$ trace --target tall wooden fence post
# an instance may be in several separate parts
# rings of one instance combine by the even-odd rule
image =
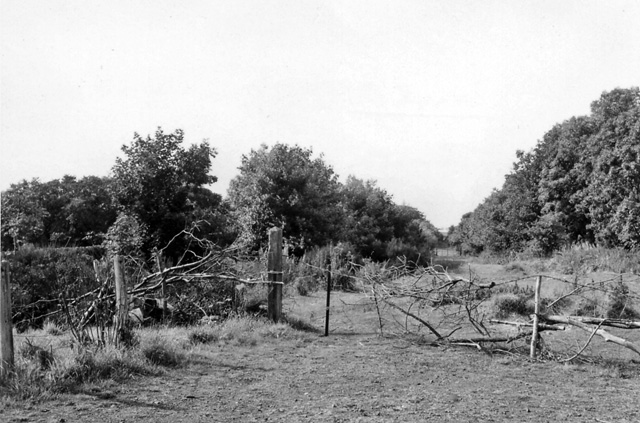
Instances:
[[[538,275],[536,282],[535,289],[533,325],[532,337],[531,341],[530,350],[530,358],[535,359],[539,335],[538,332],[538,328],[540,309],[540,293],[541,289],[542,277]]]
[[[282,290],[283,286],[282,257],[282,251],[283,247],[282,240],[282,228],[271,228],[269,231],[269,240],[268,263],[267,267],[268,273],[269,288],[268,295],[268,315],[270,319],[277,323],[280,319],[282,311]]]
[[[11,310],[10,272],[10,265],[8,261],[2,260],[1,265],[0,296],[0,379],[3,379],[9,375],[13,369],[14,363],[14,353]]]
[[[115,333],[115,341],[116,345],[120,344],[127,328],[128,306],[126,284],[124,273],[120,256],[116,254],[114,257],[115,291],[116,297],[116,312],[114,325]]]

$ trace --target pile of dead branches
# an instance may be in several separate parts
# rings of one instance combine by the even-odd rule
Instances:
[[[497,283],[481,281],[472,275],[468,278],[453,276],[440,266],[420,267],[402,265],[368,273],[364,271],[359,273],[364,289],[371,301],[375,304],[378,315],[380,333],[384,333],[390,321],[400,324],[406,333],[419,333],[421,328],[426,328],[435,338],[434,342],[440,344],[473,346],[484,351],[485,343],[503,343],[508,346],[517,340],[530,341],[533,333],[534,320],[531,314],[529,321],[508,321],[492,319],[491,307],[488,301],[496,291]],[[563,316],[539,313],[536,331],[561,331],[570,325],[591,333],[585,345],[575,354],[571,354],[570,360],[582,353],[595,335],[599,335],[607,342],[615,343],[640,354],[640,348],[635,344],[604,330],[603,326],[624,329],[640,329],[640,322],[626,319],[600,318],[590,318],[582,316]],[[507,334],[496,325],[509,325],[517,329]],[[401,319],[391,316],[399,314],[405,318]]]

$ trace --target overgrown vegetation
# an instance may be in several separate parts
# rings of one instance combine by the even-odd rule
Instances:
[[[168,327],[143,328],[136,330],[135,336],[140,340],[137,346],[128,348],[117,348],[110,345],[101,348],[79,345],[69,332],[49,336],[44,330],[31,331],[21,336],[16,344],[16,363],[13,375],[0,382],[0,396],[1,400],[15,399],[22,400],[29,399],[36,400],[50,398],[64,392],[80,392],[86,384],[104,384],[123,381],[137,375],[159,375],[166,369],[190,365],[192,359],[197,360],[200,349],[208,344],[237,345],[251,346],[274,339],[282,338],[303,340],[309,338],[306,333],[295,328],[310,326],[296,319],[290,324],[285,323],[273,324],[265,319],[253,316],[231,318],[211,325],[195,326],[187,330]]]

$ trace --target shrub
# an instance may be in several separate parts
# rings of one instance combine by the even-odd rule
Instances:
[[[609,293],[607,301],[606,318],[625,319],[635,319],[640,315],[632,308],[632,300],[629,294],[629,287],[620,280],[613,286],[613,287]]]
[[[582,298],[576,305],[576,307],[572,314],[577,316],[594,317],[601,317],[602,314],[600,305],[598,300],[594,298]]]
[[[12,294],[12,308],[14,315],[14,324],[19,331],[23,331],[30,327],[42,327],[44,320],[43,316],[59,307],[59,297],[74,298],[94,289],[98,286],[95,276],[92,261],[103,254],[104,250],[94,247],[80,247],[76,248],[24,248],[8,256],[11,266]],[[57,319],[53,323],[60,323]]]
[[[514,314],[518,315],[527,316],[534,312],[534,308],[532,307],[531,303],[527,301],[527,297],[511,293],[504,293],[493,296],[493,311],[496,317],[500,318],[504,318]]]

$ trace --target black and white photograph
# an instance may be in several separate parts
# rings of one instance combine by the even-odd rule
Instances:
[[[2,259],[0,286],[0,422],[178,422],[573,422],[640,423],[640,2],[633,0],[302,0],[111,0],[0,0],[0,243]]]

